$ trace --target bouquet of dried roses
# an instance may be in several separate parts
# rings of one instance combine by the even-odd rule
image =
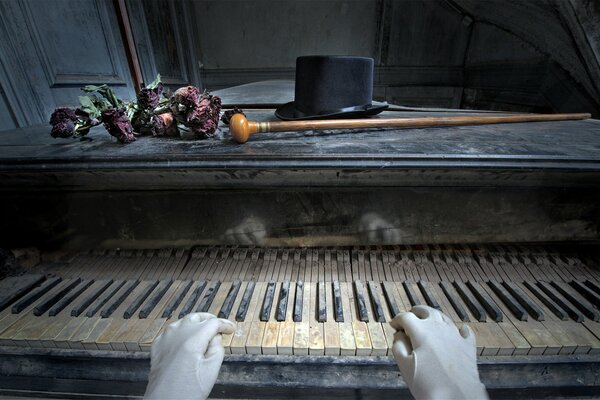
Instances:
[[[118,98],[113,90],[106,85],[95,86],[91,85],[81,88],[88,95],[79,97],[80,107],[75,109],[62,107],[56,109],[49,120],[52,127],[51,136],[64,138],[85,136],[93,126],[103,123],[105,129],[121,143],[130,143],[136,140],[136,135],[151,134],[155,136],[179,137],[182,130],[192,132],[195,138],[202,139],[213,137],[217,129],[221,108],[220,98],[193,86],[183,87],[171,94],[164,95],[160,74],[156,79],[137,94],[137,102],[125,102]]]

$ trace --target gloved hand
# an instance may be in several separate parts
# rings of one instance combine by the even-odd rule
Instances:
[[[151,369],[145,397],[149,399],[206,399],[210,393],[216,381],[224,356],[224,352],[221,342],[221,333],[234,333],[236,325],[232,322],[224,319],[220,319],[209,313],[193,313],[169,325],[166,329],[153,343],[151,351]]]
[[[480,381],[477,369],[475,335],[467,325],[463,325],[460,331],[448,317],[436,309],[426,306],[419,305],[412,308],[411,312],[405,312],[396,316],[390,323],[396,330],[392,350],[402,375],[415,399],[488,399],[487,393],[484,386]]]

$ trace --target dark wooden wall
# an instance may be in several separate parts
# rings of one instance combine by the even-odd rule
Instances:
[[[600,117],[600,3],[596,0],[269,0],[201,0],[126,0],[144,79],[150,82],[159,71],[170,89],[192,83],[212,90],[255,81],[294,77],[295,57],[307,54],[353,54],[370,56],[376,59],[375,97],[399,104],[421,106],[479,108],[544,112],[588,111]],[[111,84],[124,99],[133,98],[134,93],[112,0],[0,0],[0,130],[46,123],[55,106],[76,104],[80,86],[88,84]]]
[[[375,57],[377,65],[376,95],[391,102],[409,105],[502,109],[544,112],[586,110],[600,116],[600,45],[600,7],[595,0],[388,0],[354,1],[350,0],[304,1],[287,0],[229,1],[206,0],[194,3],[203,81],[208,88],[215,89],[265,79],[294,78],[294,57],[307,54],[355,54]]]

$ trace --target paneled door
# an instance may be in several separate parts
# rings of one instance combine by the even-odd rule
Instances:
[[[0,131],[20,127],[24,127],[47,122],[52,111],[58,106],[75,106],[82,86],[90,84],[109,84],[123,100],[136,97],[123,43],[114,2],[109,0],[0,0]],[[161,74],[166,87],[173,90],[181,86],[191,84],[202,87],[197,67],[195,28],[192,19],[191,3],[186,0],[127,0],[126,5],[144,81],[151,82],[157,73]]]
[[[81,87],[90,84],[110,84],[121,98],[129,99],[135,96],[116,13],[111,0],[0,0],[0,130],[46,123],[55,106],[76,106]]]

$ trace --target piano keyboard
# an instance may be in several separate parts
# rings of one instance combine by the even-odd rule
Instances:
[[[388,322],[397,314],[421,303],[442,310],[459,325],[466,323],[476,332],[478,353],[485,356],[586,354],[600,352],[600,277],[595,256],[575,255],[548,248],[499,246],[469,247],[414,246],[387,248],[274,249],[225,247],[201,247],[190,250],[130,251],[102,251],[78,254],[63,263],[44,266],[34,273],[0,281],[0,345],[33,347],[123,351],[149,351],[153,341],[168,324],[192,312],[208,312],[237,322],[236,333],[222,337],[226,352],[233,354],[331,355],[388,356],[394,335]]]

